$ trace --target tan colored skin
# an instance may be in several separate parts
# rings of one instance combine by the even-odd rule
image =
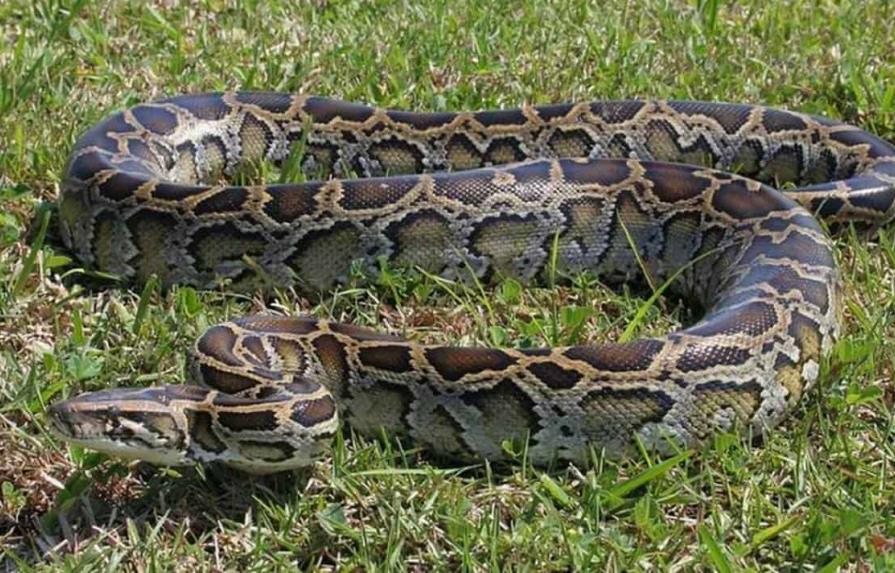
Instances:
[[[319,292],[344,281],[353,262],[373,271],[380,257],[454,279],[471,269],[482,281],[508,276],[535,283],[543,276],[556,238],[561,273],[592,272],[609,284],[642,280],[641,261],[659,283],[684,268],[670,289],[706,309],[703,319],[688,329],[633,343],[522,350],[427,346],[352,326],[304,318],[254,316],[212,327],[197,342],[191,356],[192,385],[83,395],[51,408],[55,429],[67,440],[108,453],[166,464],[220,461],[258,474],[306,465],[324,450],[341,417],[357,431],[376,436],[381,429],[410,437],[436,454],[455,459],[507,459],[506,445],[526,446],[529,459],[540,465],[558,459],[585,463],[592,447],[619,456],[631,451],[634,438],[656,451],[697,444],[716,431],[737,429],[759,435],[778,423],[817,378],[819,360],[838,334],[839,283],[830,243],[812,216],[796,200],[834,222],[856,221],[879,225],[895,217],[895,148],[849,125],[760,107],[682,102],[605,102],[470,114],[407,114],[298,95],[237,93],[176,98],[127,110],[88,132],[73,152],[60,202],[63,237],[84,262],[140,282],[155,274],[165,283],[212,287],[225,278],[230,288],[253,288],[262,280]],[[570,155],[621,157],[626,159],[546,160],[466,171],[273,186],[228,187],[216,181],[257,160],[282,160],[291,142],[303,138],[307,151],[301,167],[307,172],[362,175],[468,168],[503,162]],[[796,185],[786,196],[753,180],[708,168],[651,161],[658,158],[737,170],[761,181]]]

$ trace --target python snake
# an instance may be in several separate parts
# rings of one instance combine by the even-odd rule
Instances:
[[[379,259],[458,280],[471,273],[484,282],[511,276],[528,283],[541,281],[554,261],[560,273],[589,272],[610,286],[650,278],[706,311],[695,325],[663,336],[623,343],[528,349],[426,345],[351,325],[304,317],[250,316],[212,327],[196,342],[187,364],[194,384],[92,392],[51,406],[52,427],[66,440],[112,454],[166,464],[219,461],[250,472],[265,473],[307,465],[322,453],[341,420],[360,433],[407,435],[431,452],[453,459],[503,459],[522,446],[533,463],[586,462],[594,448],[616,457],[631,452],[637,442],[660,453],[700,443],[719,430],[761,435],[780,421],[818,377],[820,360],[839,334],[840,281],[830,241],[812,213],[833,224],[881,225],[895,218],[895,146],[855,127],[815,116],[748,105],[690,102],[612,101],[463,113],[420,113],[379,109],[312,96],[254,92],[180,96],[135,107],[107,118],[80,138],[67,165],[59,205],[62,239],[84,264],[142,284],[155,274],[162,283],[234,290],[286,285],[317,293],[344,282],[353,268],[375,272]],[[299,167],[310,182],[235,186],[233,179],[263,163]]]

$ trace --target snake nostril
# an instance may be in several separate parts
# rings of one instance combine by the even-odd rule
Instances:
[[[57,402],[48,406],[47,412],[51,419],[56,420],[62,417],[65,413],[64,402]]]
[[[67,409],[63,407],[64,402],[58,402],[49,406],[47,410],[48,418],[51,428],[59,432],[66,434],[70,433],[66,420]]]

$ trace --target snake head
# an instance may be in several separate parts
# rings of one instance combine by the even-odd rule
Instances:
[[[121,458],[145,460],[160,465],[182,465],[190,463],[188,447],[189,442],[188,421],[181,408],[172,407],[173,403],[196,402],[210,391],[198,387],[182,386],[164,386],[144,389],[116,389],[88,393],[51,405],[49,411],[52,430],[67,442]]]
[[[326,449],[338,425],[338,414],[334,400],[326,388],[317,383],[302,380],[281,386],[254,398],[235,396],[193,385],[167,386],[143,389],[117,389],[88,393],[50,406],[49,413],[52,430],[67,442],[121,458],[142,460],[159,465],[184,465],[217,461],[249,473],[264,474],[304,467],[314,462]]]

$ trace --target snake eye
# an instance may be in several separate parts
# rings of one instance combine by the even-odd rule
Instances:
[[[131,429],[127,427],[120,424],[115,424],[115,425],[108,434],[112,437],[119,438],[128,438],[133,437],[134,433]]]

